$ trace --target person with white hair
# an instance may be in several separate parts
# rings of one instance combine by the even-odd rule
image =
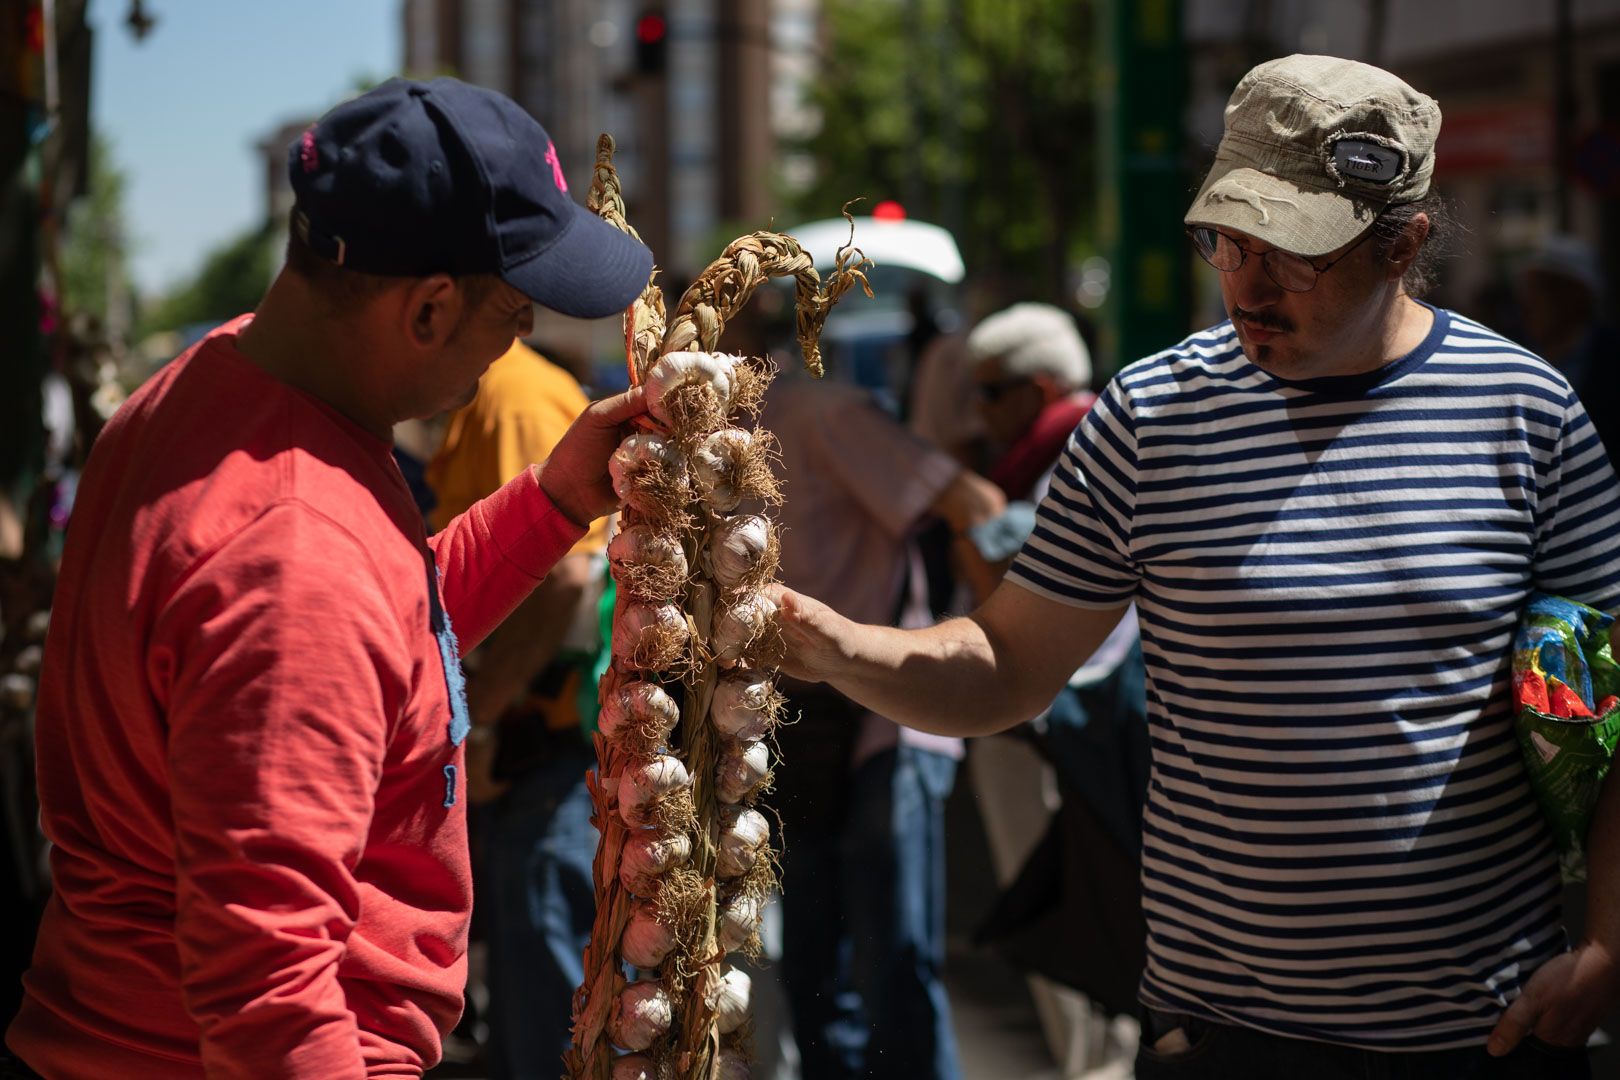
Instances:
[[[1012,499],[1030,498],[1033,488],[1055,463],[1065,442],[1096,397],[1089,390],[1091,376],[1090,354],[1071,316],[1055,306],[1025,301],[985,318],[969,335],[967,344],[978,405],[998,459],[989,476]]]

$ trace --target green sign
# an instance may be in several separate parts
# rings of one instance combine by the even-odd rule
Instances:
[[[1190,309],[1187,249],[1181,219],[1191,195],[1184,166],[1182,130],[1185,119],[1187,65],[1181,30],[1181,0],[1108,0],[1109,32],[1104,35],[1103,104],[1108,135],[1103,182],[1102,240],[1110,254],[1112,284],[1107,313],[1105,351],[1120,367],[1175,343],[1189,332]]]

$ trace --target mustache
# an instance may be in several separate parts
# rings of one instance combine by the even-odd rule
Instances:
[[[1291,322],[1279,316],[1253,312],[1234,304],[1230,312],[1230,316],[1233,321],[1242,321],[1260,329],[1281,332],[1292,332],[1295,328]]]

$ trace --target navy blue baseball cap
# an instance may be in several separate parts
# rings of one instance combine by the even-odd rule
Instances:
[[[505,95],[445,77],[423,83],[396,78],[329,111],[289,147],[289,176],[296,199],[292,226],[315,253],[348,269],[381,275],[494,274],[538,303],[571,316],[597,318],[623,311],[647,284],[653,259],[646,246],[592,214],[570,197],[555,147],[541,125]]]

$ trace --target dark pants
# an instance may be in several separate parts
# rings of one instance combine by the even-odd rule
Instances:
[[[562,1056],[569,1046],[572,996],[582,980],[582,954],[590,935],[595,908],[592,868],[598,835],[590,823],[591,803],[583,776],[596,765],[594,753],[575,744],[517,778],[509,791],[489,807],[484,823],[479,903],[489,945],[489,1062],[491,1075],[502,1080],[550,1080],[562,1072]]]
[[[904,746],[878,754],[850,774],[846,755],[808,748],[798,757],[784,744],[782,774],[791,789],[779,791],[778,805],[786,822],[783,874],[783,978],[794,1016],[794,1030],[807,1080],[904,1077],[910,1080],[958,1080],[961,1074],[942,975],[944,924],[944,804],[953,784],[956,762],[948,757]],[[783,732],[807,736],[817,731],[817,718],[807,706],[803,721]],[[818,753],[826,756],[818,769],[811,763]],[[848,749],[847,741],[834,738],[833,746]]]
[[[1491,1058],[1483,1048],[1426,1052],[1377,1052],[1270,1035],[1250,1029],[1148,1011],[1135,1067],[1136,1080],[1320,1080],[1590,1080],[1586,1048],[1558,1048],[1529,1037],[1505,1058]],[[1191,1044],[1188,1049],[1166,1055],[1152,1050],[1153,1039],[1176,1026],[1182,1026]]]

